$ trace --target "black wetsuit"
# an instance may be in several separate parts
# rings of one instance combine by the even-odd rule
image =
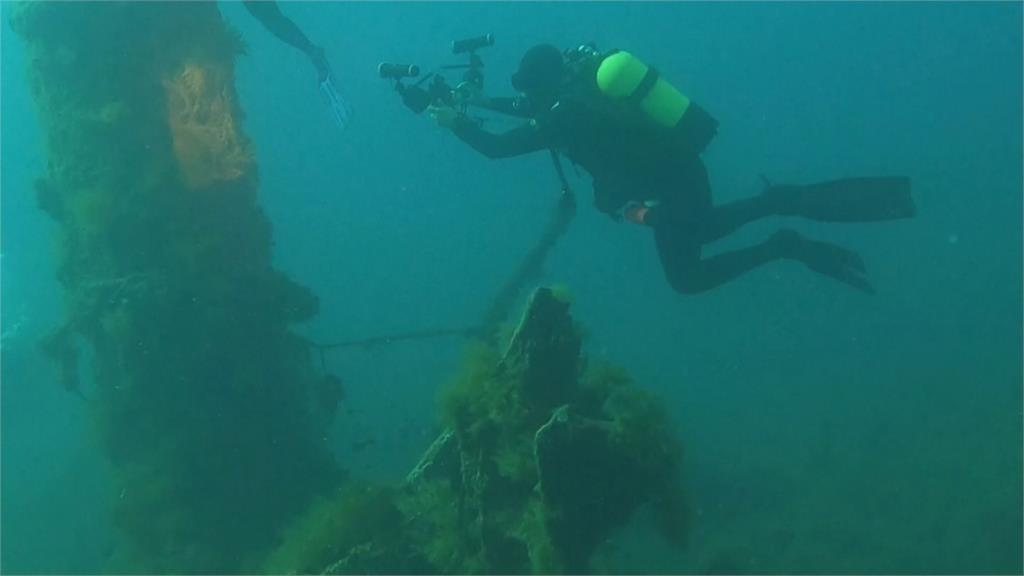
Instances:
[[[649,211],[645,223],[653,227],[660,259],[668,280],[675,290],[689,294],[707,291],[767,262],[787,256],[783,244],[772,240],[747,248],[702,259],[702,245],[723,237],[749,221],[780,212],[782,207],[768,195],[714,207],[706,168],[700,156],[671,145],[650,129],[626,125],[589,108],[586,104],[565,98],[552,108],[536,115],[533,121],[503,134],[488,134],[467,118],[460,117],[453,127],[454,134],[478,151],[491,158],[511,157],[545,149],[556,149],[589,172],[593,179],[595,204],[599,210],[614,216],[629,202],[657,201],[659,206]]]

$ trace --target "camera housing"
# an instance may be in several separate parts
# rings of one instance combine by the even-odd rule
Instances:
[[[397,83],[395,88],[401,97],[403,104],[415,113],[419,114],[432,104],[439,102],[448,105],[456,105],[455,93],[443,78],[437,74],[426,77],[433,79],[424,89],[422,82],[409,85]]]
[[[418,65],[383,62],[378,65],[378,75],[382,78],[394,81],[394,86],[406,107],[418,115],[433,103],[441,103],[451,106],[463,106],[472,96],[481,92],[483,88],[483,62],[475,51],[494,45],[494,36],[489,34],[452,41],[451,48],[453,54],[468,54],[469,63],[441,66],[441,70],[463,69],[462,80],[454,90],[439,73],[431,73],[411,85],[402,82],[406,79],[419,77],[420,72]],[[429,84],[423,85],[429,80]]]
[[[492,46],[494,43],[494,36],[490,34],[486,34],[480,36],[453,41],[451,45],[453,54],[471,53],[481,48]]]
[[[401,64],[383,62],[378,65],[378,73],[381,78],[399,80],[403,78],[410,78],[419,76],[420,70],[417,65]]]

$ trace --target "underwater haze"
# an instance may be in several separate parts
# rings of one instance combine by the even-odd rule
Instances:
[[[510,78],[525,50],[541,42],[626,49],[647,62],[720,121],[719,133],[704,154],[716,203],[747,198],[770,182],[805,183],[865,175],[908,175],[918,214],[912,219],[866,224],[825,224],[790,218],[762,219],[715,245],[713,252],[758,243],[782,225],[859,252],[877,294],[865,295],[789,260],[769,263],[709,293],[677,294],[665,279],[650,229],[611,219],[593,208],[589,177],[566,162],[566,172],[579,198],[579,213],[548,259],[538,284],[567,286],[573,294],[572,317],[584,327],[587,358],[615,362],[664,402],[678,428],[692,518],[686,546],[671,546],[639,515],[606,543],[603,561],[608,571],[636,573],[867,573],[1020,574],[1024,568],[1022,353],[1022,135],[1022,6],[1019,2],[741,3],[281,3],[281,9],[323,48],[353,115],[345,131],[333,123],[307,58],[270,35],[238,2],[220,2],[219,11],[247,46],[235,65],[237,95],[259,173],[259,200],[273,229],[273,264],[319,297],[319,314],[294,329],[316,343],[473,325],[543,230],[560,185],[546,152],[492,162],[405,105],[375,67],[383,61],[417,64],[426,72],[463,61],[450,52],[451,40],[491,33],[496,43],[481,50],[487,93],[511,96]],[[58,368],[40,352],[38,342],[60,324],[67,303],[57,278],[57,224],[37,206],[34,181],[48,169],[45,142],[29,82],[30,50],[9,24],[14,5],[3,2],[2,9],[2,402],[0,570],[5,573],[103,573],[120,544],[111,509],[118,498],[89,407],[97,386],[86,376],[79,395],[62,389]],[[445,337],[325,351],[324,364],[344,382],[346,398],[326,437],[332,454],[348,475],[369,481],[399,482],[415,464],[441,428],[437,398],[458,367],[464,340]],[[486,127],[501,132],[519,121],[495,121]]]

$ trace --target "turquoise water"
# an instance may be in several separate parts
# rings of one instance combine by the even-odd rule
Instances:
[[[705,296],[683,297],[665,283],[648,230],[612,222],[589,207],[587,182],[572,175],[584,201],[571,230],[547,264],[546,280],[572,287],[575,317],[588,328],[587,353],[619,363],[669,404],[681,428],[696,509],[690,546],[676,551],[651,536],[642,519],[613,542],[615,567],[630,571],[1010,573],[1022,571],[1021,241],[1022,151],[1021,6],[1017,4],[527,4],[289,4],[283,7],[329,55],[356,119],[344,134],[331,125],[304,57],[274,40],[236,3],[221,9],[250,47],[238,65],[238,89],[260,165],[262,202],[274,226],[276,264],[321,297],[321,315],[299,329],[315,339],[329,340],[472,323],[542,228],[558,184],[545,154],[490,163],[403,106],[374,70],[379,60],[447,64],[450,39],[493,32],[497,44],[483,53],[490,91],[511,91],[507,79],[524,49],[538,42],[624,47],[652,63],[719,119],[722,130],[705,156],[719,202],[757,193],[761,174],[780,182],[805,182],[865,174],[910,175],[920,213],[914,221],[844,226],[785,221],[811,235],[853,247],[863,255],[878,294],[869,298],[787,262],[769,265]],[[2,108],[2,569],[7,572],[99,572],[112,548],[106,468],[89,431],[84,401],[63,391],[33,343],[60,321],[62,295],[54,277],[53,224],[35,206],[30,184],[46,165],[26,83],[23,47],[7,25],[4,5]],[[433,438],[437,390],[458,363],[459,341],[442,340],[332,353],[327,360],[347,384],[352,413],[339,419],[330,437],[339,460],[356,475],[381,481],[401,478]],[[758,242],[780,224],[773,219],[745,228],[722,247]]]

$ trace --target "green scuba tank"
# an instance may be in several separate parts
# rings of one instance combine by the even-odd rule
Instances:
[[[718,121],[663,78],[656,70],[626,51],[613,51],[602,58],[597,66],[595,79],[599,91],[606,97],[620,106],[631,108],[636,114],[652,124],[669,130],[674,139],[690,151],[701,154],[717,132]]]

